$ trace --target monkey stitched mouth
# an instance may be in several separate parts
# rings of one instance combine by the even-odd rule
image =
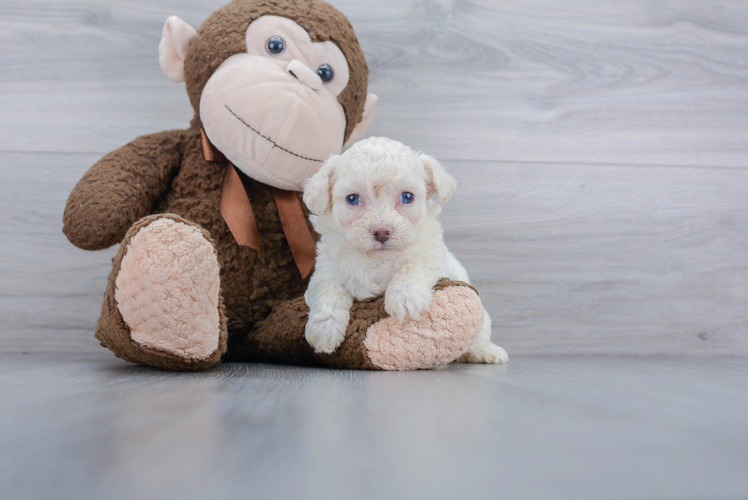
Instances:
[[[235,117],[248,128],[259,136],[273,144],[277,148],[292,155],[305,160],[321,163],[324,161],[311,158],[306,157],[293,152],[279,145],[274,141],[257,130],[247,123],[225,104],[226,109]]]

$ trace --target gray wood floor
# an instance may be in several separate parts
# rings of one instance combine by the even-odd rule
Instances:
[[[0,361],[0,495],[3,499],[292,498],[722,499],[748,498],[748,83],[748,3],[743,0],[526,0],[342,0],[333,2],[350,16],[371,66],[371,88],[381,99],[370,133],[395,138],[444,160],[459,182],[458,193],[442,214],[448,243],[470,271],[495,322],[494,338],[513,355],[509,366],[451,366],[430,372],[374,373],[228,364],[203,374],[177,374],[128,365],[100,348],[92,337],[114,249],[92,253],[76,250],[61,234],[61,215],[67,195],[84,171],[102,155],[144,133],[185,127],[192,114],[182,85],[170,84],[158,68],[157,49],[163,20],[174,13],[196,26],[226,0],[0,0]]]
[[[176,374],[128,364],[101,354],[0,354],[0,486],[6,499],[207,499],[226,498],[291,499],[567,499],[571,500],[646,499],[740,499],[748,497],[748,427],[748,369],[743,358],[585,357],[517,357],[506,366],[452,365],[440,370],[405,373],[373,373],[227,363],[208,373]]]
[[[341,0],[334,3],[349,16],[360,37],[371,68],[371,87],[382,99],[370,133],[393,137],[444,160],[461,184],[443,217],[449,244],[470,271],[495,322],[494,336],[513,354],[748,354],[748,3],[741,0],[700,1],[496,0],[383,1]],[[164,17],[177,13],[195,26],[224,1],[0,0],[0,234],[0,352],[95,352],[100,348],[91,336],[114,249],[91,254],[73,248],[60,234],[62,208],[72,185],[98,157],[141,134],[185,126],[192,115],[183,86],[168,82],[157,65],[157,48]]]

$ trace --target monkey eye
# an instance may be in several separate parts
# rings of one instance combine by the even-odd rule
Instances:
[[[267,52],[271,55],[279,55],[284,52],[286,47],[285,42],[281,37],[277,36],[272,36],[267,40],[266,44],[266,48]]]
[[[355,206],[359,205],[360,201],[360,196],[356,194],[351,194],[346,197],[346,201],[349,205],[354,206]]]
[[[400,200],[405,204],[409,204],[413,202],[414,201],[414,197],[413,193],[409,192],[403,192],[400,197]]]
[[[317,74],[321,79],[323,83],[328,83],[333,80],[334,74],[333,69],[327,64],[322,64],[317,70]]]

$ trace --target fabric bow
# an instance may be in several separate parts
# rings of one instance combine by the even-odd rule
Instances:
[[[261,254],[261,239],[250,200],[234,165],[219,151],[214,147],[203,130],[201,129],[203,155],[206,161],[226,163],[226,169],[222,189],[220,204],[220,211],[230,230],[239,245],[249,247]],[[297,193],[272,187],[280,221],[294,259],[303,279],[310,274],[314,266],[316,255],[316,242],[309,228]]]

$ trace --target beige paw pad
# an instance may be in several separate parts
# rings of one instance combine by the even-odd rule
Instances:
[[[463,286],[455,286],[438,291],[434,294],[431,306],[428,312],[424,313],[420,320],[401,323],[394,318],[386,318],[374,324],[368,329],[364,343],[370,360],[374,365],[386,370],[407,370],[431,368],[449,363],[465,352],[476,338],[483,324],[484,312],[479,296],[471,289]]]
[[[189,359],[202,359],[208,357],[218,348],[220,327],[219,304],[219,266],[213,246],[203,235],[201,229],[167,218],[157,220],[140,230],[131,240],[116,280],[115,298],[120,312],[131,333],[131,338],[141,345]]]

